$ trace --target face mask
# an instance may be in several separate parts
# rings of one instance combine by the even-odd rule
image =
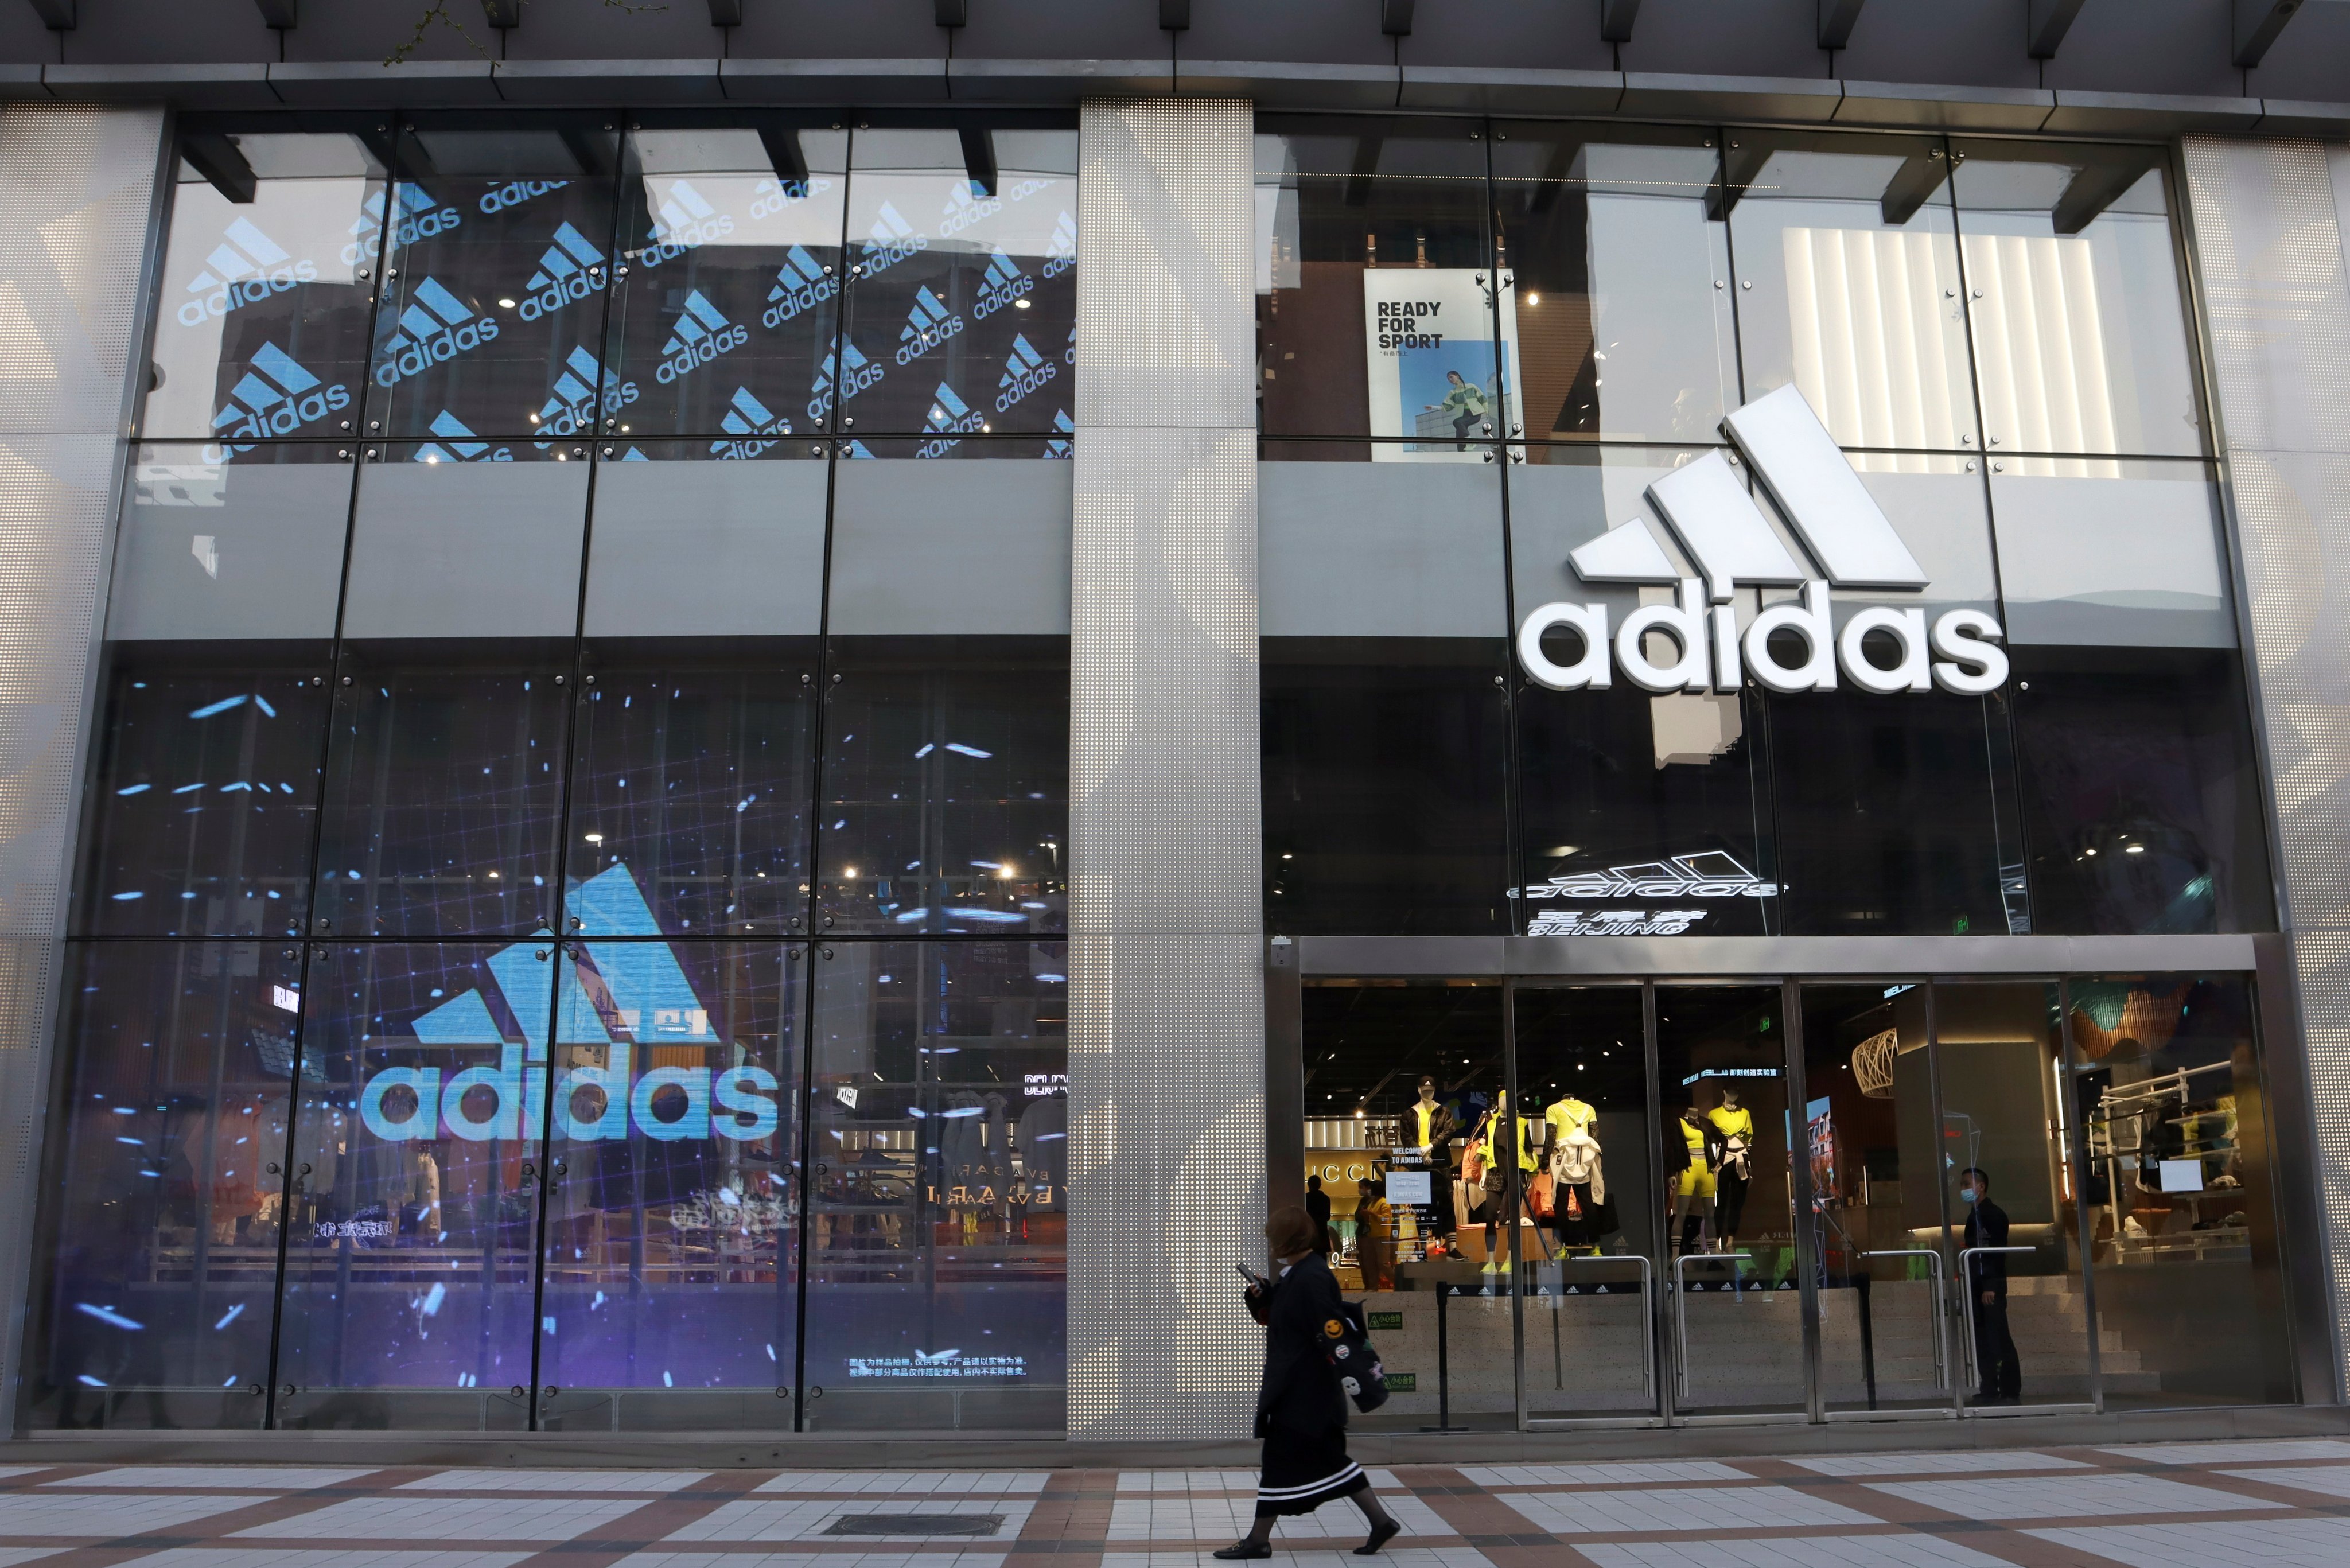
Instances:
[[[1971,1204],[1976,1202],[1979,1195],[1976,1189],[1971,1187],[1961,1188],[1961,1197],[1967,1203]]]

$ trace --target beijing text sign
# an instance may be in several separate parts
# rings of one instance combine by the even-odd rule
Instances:
[[[2010,672],[1999,622],[1979,608],[1950,608],[1929,625],[1923,608],[1877,605],[1852,611],[1839,633],[1831,613],[1829,588],[1921,591],[1929,579],[1800,392],[1790,384],[1731,413],[1724,426],[1792,525],[1817,568],[1792,555],[1722,454],[1714,452],[1652,483],[1647,494],[1700,576],[1683,576],[1639,518],[1624,523],[1572,552],[1569,560],[1586,583],[1675,585],[1676,603],[1634,608],[1610,634],[1607,605],[1553,602],[1532,610],[1518,628],[1517,651],[1522,667],[1535,682],[1560,691],[1607,688],[1617,668],[1633,685],[1652,692],[1737,691],[1747,677],[1780,694],[1835,689],[1838,674],[1873,694],[1932,691],[1978,696],[2000,689]],[[1742,628],[1731,598],[1739,585],[1798,587],[1801,599],[1765,607]],[[1562,627],[1578,632],[1580,657],[1562,665],[1543,650],[1544,634]],[[1877,665],[1864,652],[1868,638],[1887,633],[1900,650],[1897,664]],[[1781,663],[1769,645],[1783,631],[1801,641],[1804,655],[1793,665]],[[1650,633],[1663,634],[1675,647],[1671,663],[1659,664],[1648,657]]]

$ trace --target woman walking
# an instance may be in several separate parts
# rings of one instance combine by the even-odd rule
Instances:
[[[1263,1229],[1277,1263],[1277,1278],[1251,1284],[1245,1296],[1250,1312],[1267,1330],[1266,1357],[1255,1418],[1255,1435],[1264,1442],[1253,1528],[1245,1538],[1212,1554],[1225,1561],[1270,1557],[1273,1522],[1280,1515],[1306,1513],[1340,1496],[1353,1499],[1371,1529],[1357,1555],[1375,1555],[1401,1528],[1372,1494],[1367,1475],[1346,1453],[1347,1399],[1325,1346],[1335,1342],[1341,1298],[1335,1278],[1315,1249],[1315,1222],[1301,1207],[1276,1210]]]

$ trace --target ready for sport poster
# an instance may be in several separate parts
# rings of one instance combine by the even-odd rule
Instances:
[[[1505,438],[1508,411],[1521,406],[1513,292],[1503,289],[1500,341],[1488,293],[1492,273],[1475,269],[1398,267],[1367,270],[1364,273],[1369,433],[1388,444],[1374,445],[1374,460],[1482,462],[1492,442]]]

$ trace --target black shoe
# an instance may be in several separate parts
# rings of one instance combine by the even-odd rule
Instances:
[[[1387,1542],[1400,1533],[1400,1524],[1391,1518],[1373,1527],[1365,1543],[1354,1550],[1354,1554],[1367,1556],[1378,1554]]]
[[[1234,1561],[1269,1558],[1274,1555],[1270,1543],[1243,1539],[1230,1546],[1216,1551],[1211,1554],[1218,1560]]]

